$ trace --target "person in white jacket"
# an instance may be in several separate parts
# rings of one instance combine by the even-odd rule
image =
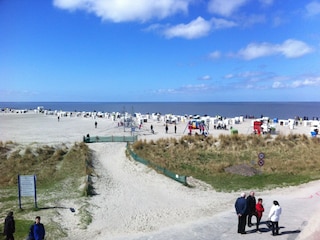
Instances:
[[[273,201],[273,205],[270,210],[268,217],[272,224],[272,236],[279,235],[279,221],[282,210],[280,206],[278,201],[274,200],[276,201]]]

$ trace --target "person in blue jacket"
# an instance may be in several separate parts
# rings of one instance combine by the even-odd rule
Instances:
[[[40,216],[37,216],[35,219],[35,223],[32,225],[31,225],[29,234],[28,239],[29,240],[44,240],[45,234],[45,230],[44,225],[39,221],[41,220]]]
[[[247,213],[247,206],[246,195],[245,193],[241,193],[241,196],[237,198],[236,202],[235,203],[235,207],[236,213],[238,217],[238,233],[242,234],[246,234],[245,230]]]

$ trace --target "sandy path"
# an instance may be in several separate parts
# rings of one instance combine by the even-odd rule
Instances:
[[[97,159],[95,163],[98,176],[95,179],[95,185],[98,195],[93,197],[90,202],[93,207],[91,210],[94,214],[94,220],[88,229],[89,235],[94,237],[94,239],[111,239],[121,236],[128,239],[136,235],[158,231],[163,228],[167,228],[176,224],[181,224],[193,221],[200,218],[207,217],[226,209],[231,202],[225,201],[226,193],[217,193],[211,189],[204,187],[190,189],[138,163],[132,161],[128,161],[125,156],[125,143],[100,143],[89,145],[95,152]],[[75,234],[71,239],[89,239],[83,232],[79,235]]]
[[[190,240],[199,239],[236,239],[240,237],[236,232],[237,219],[235,214],[233,205],[238,193],[218,193],[202,184],[195,188],[187,188],[176,182],[167,178],[140,164],[127,160],[124,153],[126,146],[122,143],[99,143],[89,145],[95,152],[97,158],[95,162],[98,176],[95,180],[95,184],[98,195],[90,198],[91,210],[94,217],[93,222],[86,231],[77,230],[71,231],[68,239],[110,239],[115,240],[134,239],[138,240],[149,239],[163,240],[168,239]],[[315,217],[309,222],[310,217],[315,216],[320,208],[320,180],[296,187],[266,191],[256,193],[256,197],[263,197],[266,211],[261,222],[265,221],[273,200],[277,199],[283,208],[283,212],[280,222],[282,235],[276,239],[294,239],[298,236],[302,239],[312,239],[306,231],[299,235],[300,231],[306,227],[315,230],[319,220]],[[270,239],[270,233],[265,224],[261,224],[263,233],[258,235],[260,239]],[[246,228],[249,232],[244,239],[257,239],[257,234],[252,229]],[[312,231],[313,239],[318,239]]]

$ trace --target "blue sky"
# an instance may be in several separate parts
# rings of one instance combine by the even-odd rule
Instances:
[[[108,102],[153,101],[214,101],[320,101],[320,1],[274,0],[91,0],[0,0],[0,101],[104,101]]]

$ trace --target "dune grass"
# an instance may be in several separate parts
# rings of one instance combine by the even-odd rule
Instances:
[[[313,180],[320,179],[320,138],[311,138],[304,135],[295,134],[286,136],[280,135],[273,137],[270,135],[221,135],[216,138],[211,136],[205,137],[201,135],[191,136],[184,136],[180,138],[160,139],[156,141],[137,141],[132,146],[133,151],[141,157],[180,175],[192,176],[211,184],[217,191],[234,191],[242,189],[265,189],[277,186],[284,186],[301,184]],[[252,176],[245,176],[238,174],[233,174],[225,171],[226,168],[239,166],[237,165],[247,165],[261,172]],[[258,166],[258,157],[259,153],[264,153],[264,166]]]
[[[70,199],[71,203],[75,199],[83,199],[83,196],[88,196],[92,188],[89,183],[86,182],[87,176],[93,174],[92,160],[91,153],[87,145],[83,143],[76,143],[72,146],[67,146],[63,144],[57,146],[53,146],[32,144],[26,146],[11,142],[0,142],[0,171],[3,175],[0,179],[0,206],[1,218],[5,218],[8,211],[14,211],[17,228],[15,235],[15,239],[25,239],[28,233],[29,226],[37,215],[44,215],[48,218],[51,218],[50,224],[46,224],[47,233],[47,239],[59,239],[67,236],[66,230],[61,228],[58,222],[54,220],[56,215],[59,215],[54,208],[60,208],[60,201],[65,201]],[[22,209],[19,209],[18,202],[18,188],[17,184],[19,175],[36,175],[37,181],[37,198],[38,208],[35,208],[33,197],[22,197]],[[86,209],[88,207],[84,198],[82,207],[77,210],[76,214],[80,214],[81,222],[87,224],[90,222],[91,216]]]
[[[30,227],[33,222],[34,221],[30,220],[16,219],[15,222],[16,228],[14,236],[15,236],[15,239],[21,239],[25,240],[28,234],[28,231],[26,232]],[[1,224],[0,231],[2,234],[3,230],[3,224]],[[3,236],[0,237],[1,240],[3,239],[4,240],[6,238]]]
[[[262,189],[300,184],[313,180],[320,179],[320,138],[310,138],[304,135],[290,135],[286,136],[280,135],[273,137],[269,135],[262,136],[252,135],[221,135],[217,138],[211,137],[200,136],[185,136],[180,138],[160,139],[156,141],[137,141],[131,147],[139,156],[180,175],[192,176],[211,184],[217,191],[236,191],[242,189]],[[0,143],[0,171],[3,175],[0,179],[0,208],[1,216],[3,220],[8,211],[13,210],[18,227],[14,239],[25,239],[30,225],[36,215],[54,216],[56,210],[47,206],[54,206],[62,200],[87,199],[84,197],[95,193],[90,181],[90,177],[94,172],[91,153],[87,145],[83,143],[76,143],[72,146],[61,145],[57,146],[40,146],[34,143],[26,146],[12,142]],[[17,182],[18,174],[26,175],[35,174],[37,178],[38,209],[34,208],[33,199],[23,198],[23,210],[18,209]],[[49,239],[59,239],[67,236],[67,231],[61,228],[58,222],[52,216],[50,223],[46,225]],[[258,169],[260,173],[249,177],[225,172],[226,168],[240,165],[247,165],[254,169]],[[84,200],[76,213],[80,215],[80,227],[84,228],[92,222],[92,217],[87,209],[89,204]],[[258,166],[258,155],[262,151],[265,155],[263,167]],[[0,232],[4,225],[0,224]]]

